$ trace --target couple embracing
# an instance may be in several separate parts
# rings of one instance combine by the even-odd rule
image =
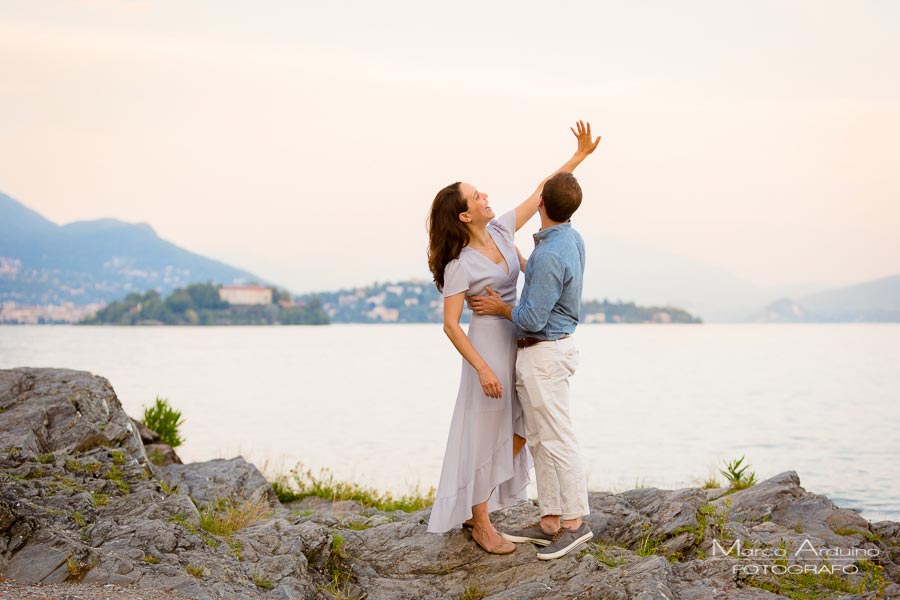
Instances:
[[[563,556],[594,535],[581,518],[589,515],[586,482],[569,409],[569,379],[578,365],[578,352],[571,337],[579,320],[584,266],[583,238],[572,228],[570,218],[581,203],[582,191],[572,172],[597,146],[601,138],[592,139],[590,125],[579,121],[572,132],[577,137],[577,150],[563,166],[544,180],[524,203],[496,218],[487,195],[468,183],[454,183],[439,191],[430,209],[428,261],[434,280],[444,299],[444,331],[463,358],[462,372],[438,489],[428,527],[429,532],[444,532],[464,526],[472,528],[472,539],[489,554],[508,554],[515,550],[514,542],[539,544],[538,558],[548,560]],[[541,521],[521,529],[499,532],[490,521],[489,512],[526,500],[532,459],[536,474]],[[526,262],[514,242],[515,233],[538,212],[542,229],[534,235],[535,249]],[[474,312],[467,334],[459,324],[465,301]],[[516,297],[519,272],[525,271],[525,285],[519,303]]]

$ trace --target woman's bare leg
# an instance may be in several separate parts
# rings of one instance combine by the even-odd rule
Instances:
[[[514,434],[513,439],[513,458],[517,455],[526,444],[526,439],[522,437],[517,434]]]
[[[487,508],[487,502],[483,502],[472,507],[474,525],[472,532],[473,537],[485,548],[493,548],[504,542],[503,540],[490,521]]]

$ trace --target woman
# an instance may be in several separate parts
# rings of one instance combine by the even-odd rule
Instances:
[[[473,315],[467,336],[459,323],[466,295],[480,295],[489,286],[507,302],[514,305],[521,258],[514,244],[514,234],[536,213],[545,179],[522,204],[496,219],[486,194],[467,183],[454,183],[441,190],[435,198],[430,211],[428,261],[436,285],[444,297],[444,331],[463,358],[462,373],[439,484],[428,528],[429,532],[444,532],[464,524],[471,526],[473,539],[488,553],[505,554],[514,551],[516,545],[503,540],[490,521],[488,513],[526,499],[530,456],[521,450],[525,445],[523,416],[515,392],[516,331],[511,322],[501,317]],[[579,121],[572,131],[578,142],[578,149],[563,166],[547,178],[561,171],[571,172],[595,149],[600,138],[592,142],[589,124]]]

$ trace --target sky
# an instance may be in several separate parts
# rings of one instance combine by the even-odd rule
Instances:
[[[297,293],[427,276],[425,217],[437,190],[461,179],[488,193],[496,213],[511,209],[575,151],[572,123],[584,118],[602,138],[599,149],[576,170],[586,200],[572,222],[587,237],[611,238],[702,261],[761,286],[852,283],[900,273],[900,3],[890,1],[666,2],[299,2],[99,0],[0,0],[0,189],[57,223],[107,217],[151,224],[164,239],[256,273]],[[518,237],[526,254],[532,245]]]

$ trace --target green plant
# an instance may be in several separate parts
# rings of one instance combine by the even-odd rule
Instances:
[[[145,554],[143,558],[143,561],[149,564],[157,564],[160,562],[158,558],[154,556],[149,554]]]
[[[643,523],[642,528],[643,532],[641,536],[637,550],[637,555],[644,557],[656,554],[658,541],[652,537],[652,529],[650,523]]]
[[[111,451],[110,455],[115,465],[120,466],[124,465],[127,459],[127,454],[121,451]]]
[[[342,536],[338,534],[334,534],[332,539],[331,550],[332,555],[337,557],[343,559],[347,558],[347,554],[344,550],[344,540]]]
[[[130,486],[124,479],[124,473],[114,464],[107,472],[106,479],[116,483],[121,493],[126,494],[130,493]]]
[[[605,565],[610,568],[615,568],[624,564],[625,560],[623,557],[614,555],[610,551],[612,547],[599,543],[594,544],[590,544],[594,547],[593,551],[589,548],[583,551],[581,555],[590,555]]]
[[[868,531],[850,528],[842,528],[834,531],[836,534],[844,536],[860,535],[868,541],[875,543],[876,542],[881,541],[881,536],[877,534]]]
[[[82,567],[74,556],[70,556],[66,559],[67,569],[69,573],[69,578],[77,580],[83,576]]]
[[[240,561],[242,560],[242,556],[243,546],[237,541],[230,537],[224,537],[225,542],[232,551],[236,559]]]
[[[184,516],[180,514],[176,514],[168,518],[168,522],[174,523],[180,525],[193,534],[197,534],[198,530],[193,524],[186,520]]]
[[[274,586],[273,582],[269,579],[263,577],[258,571],[254,571],[253,576],[253,580],[256,585],[260,588],[264,590],[271,590]]]
[[[47,469],[40,467],[31,470],[25,475],[25,479],[29,479],[29,480],[42,478],[47,475]]]
[[[816,600],[827,597],[833,597],[832,592],[859,594],[875,592],[874,598],[882,598],[888,583],[884,577],[883,567],[865,560],[860,560],[855,563],[862,578],[847,578],[833,572],[805,572],[780,574],[775,578],[753,576],[747,581],[749,585],[796,600]],[[779,559],[772,562],[783,566],[787,565],[787,559]],[[781,549],[785,548],[782,542]]]
[[[338,534],[333,534],[330,554],[326,564],[326,571],[329,575],[331,580],[328,586],[321,589],[339,600],[348,600],[352,599],[350,588],[350,576],[349,571],[344,562],[349,557],[344,548],[344,538]]]
[[[54,454],[50,453],[45,454],[39,454],[38,459],[41,464],[49,464],[54,462],[55,458]]]
[[[161,398],[158,395],[155,400],[155,404],[151,407],[144,409],[142,421],[149,428],[159,434],[162,442],[174,448],[182,444],[185,440],[180,436],[179,427],[185,423],[181,412],[171,407],[167,399]]]
[[[461,594],[458,596],[458,600],[482,600],[487,595],[480,588],[477,584],[468,584]]]
[[[742,466],[745,457],[743,455],[738,459],[725,462],[725,470],[720,469],[720,473],[727,479],[731,487],[736,490],[745,489],[752,486],[756,483],[756,476],[755,472],[751,472],[745,476],[745,473],[750,465],[748,464]]]
[[[71,513],[71,517],[78,527],[85,527],[86,523],[84,516],[80,513],[76,511]]]
[[[93,504],[98,507],[107,505],[109,501],[109,497],[105,494],[98,492],[92,492],[92,496]]]
[[[166,454],[161,451],[157,449],[153,449],[149,454],[148,458],[154,465],[158,466],[162,466],[165,462],[166,458]]]

